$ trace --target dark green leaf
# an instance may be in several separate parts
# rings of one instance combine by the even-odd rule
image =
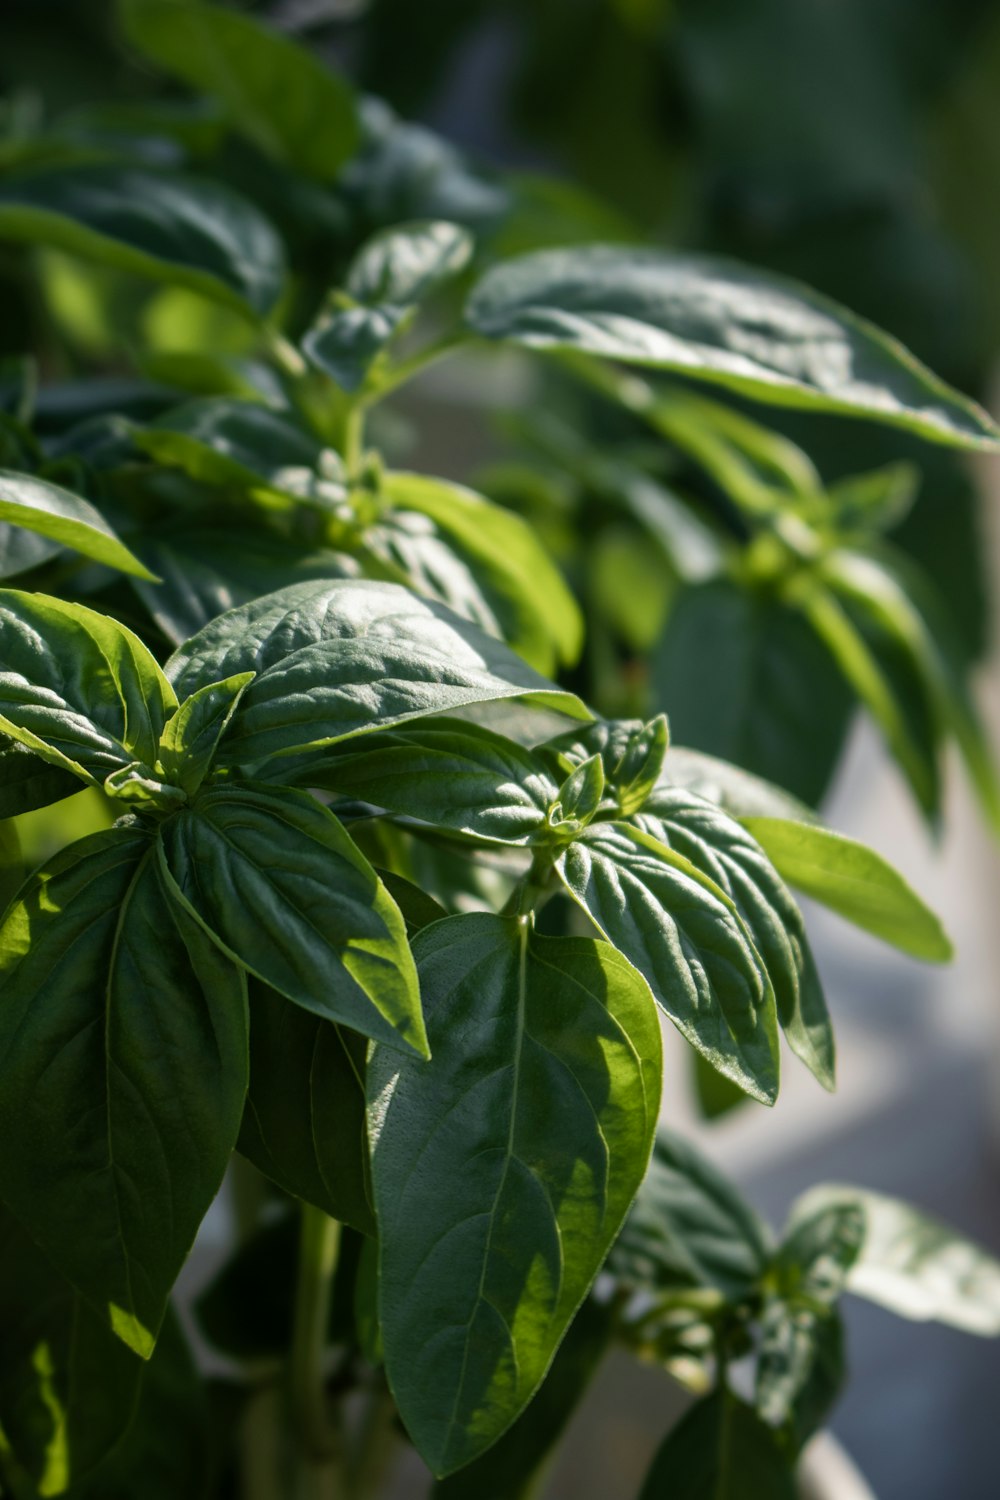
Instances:
[[[641,808],[660,775],[669,740],[669,732],[665,714],[644,725],[641,721],[627,720],[600,721],[582,728],[574,729],[546,743],[542,752],[549,757],[556,757],[561,768],[577,766],[594,754],[599,754],[603,763],[604,779],[612,799],[611,804],[625,817]]]
[[[790,1222],[793,1234],[805,1223],[833,1210],[860,1210],[864,1221],[863,1244],[847,1273],[846,1290],[876,1302],[903,1317],[919,1320],[936,1320],[981,1336],[1000,1336],[1000,1262],[988,1252],[920,1210],[891,1197],[844,1185],[824,1185],[810,1190],[793,1205]]]
[[[363,749],[349,741],[338,749],[306,761],[294,777],[303,785],[319,787],[442,827],[479,837],[523,846],[545,833],[547,811],[558,795],[558,784],[535,755],[513,742],[470,723],[445,718],[363,738]]]
[[[410,309],[389,305],[375,307],[359,306],[339,309],[321,319],[303,338],[302,348],[309,360],[332,379],[343,390],[353,394],[361,388],[381,355],[410,319]]]
[[[169,888],[228,955],[288,998],[319,1017],[343,1023],[367,1035],[424,1053],[426,1042],[416,978],[401,915],[362,854],[333,814],[305,792],[259,784],[231,782],[202,791],[193,805],[161,826],[160,848]]]
[[[167,672],[176,687],[186,695],[205,683],[252,669],[259,674],[244,695],[220,747],[220,764],[249,764],[272,755],[292,753],[469,704],[527,696],[578,718],[589,716],[577,698],[554,687],[503,646],[439,605],[418,599],[398,585],[364,580],[296,585],[232,611],[207,626],[172,657]]]
[[[119,11],[128,40],[153,62],[197,91],[220,100],[233,124],[267,155],[310,176],[328,181],[354,152],[360,140],[355,98],[347,82],[315,55],[286,36],[228,8],[185,0],[119,0]]]
[[[995,448],[999,432],[987,413],[943,383],[893,339],[818,293],[775,274],[718,258],[675,254],[648,248],[588,246],[529,254],[491,269],[474,288],[465,314],[472,329],[483,336],[545,349],[564,349],[668,369],[733,388],[759,400],[866,417],[916,430],[931,440],[957,446]]]
[[[611,1307],[589,1298],[584,1302],[570,1326],[536,1395],[505,1435],[479,1459],[434,1486],[431,1500],[529,1500],[538,1493],[538,1483],[553,1449],[588,1386],[610,1341],[612,1326]]]
[[[634,818],[636,825],[688,859],[731,898],[764,963],[775,994],[778,1019],[793,1049],[828,1090],[834,1087],[834,1038],[825,1000],[799,908],[761,844],[721,808],[686,791],[659,786]]]
[[[0,728],[43,758],[87,781],[102,781],[109,774],[136,759],[152,767],[163,726],[178,704],[173,691],[150,652],[133,633],[104,614],[52,597],[0,589]]]
[[[820,826],[774,817],[750,816],[742,820],[784,879],[803,893],[833,909],[848,920],[910,954],[925,961],[944,962],[952,957],[953,948],[939,920],[891,865],[867,846]]]
[[[798,614],[777,602],[721,580],[682,593],[650,665],[658,703],[668,712],[673,741],[733,763],[784,788],[813,806],[823,796],[837,762],[849,719],[851,697],[833,657]]]
[[[155,576],[125,547],[101,515],[88,501],[53,483],[31,475],[0,471],[0,522],[10,522],[76,551],[86,557],[127,574],[151,579]]]
[[[254,673],[246,672],[199,689],[184,701],[166,724],[160,743],[156,769],[165,779],[192,797],[210,770],[218,744],[246,687],[253,679]]]
[[[2,913],[22,882],[26,872],[24,868],[21,847],[17,827],[10,821],[0,819],[0,913]]]
[[[80,783],[77,776],[54,766],[37,756],[16,741],[0,736],[0,819],[12,818],[60,800],[80,790]]]
[[[5,1147],[0,1163],[0,1193],[60,1270],[81,1290],[119,1337],[146,1358],[153,1347],[171,1286],[221,1180],[237,1135],[247,1080],[246,1001],[242,978],[163,889],[149,835],[139,828],[119,826],[72,845],[34,875],[8,911],[0,932],[0,1125]]]
[[[719,1170],[682,1137],[660,1125],[649,1170],[622,1231],[608,1259],[607,1268],[622,1284],[664,1298],[690,1289],[712,1292],[725,1302],[734,1305],[753,1295],[766,1270],[772,1253],[770,1235],[758,1217]]]
[[[138,1393],[142,1362],[119,1341],[67,1281],[58,1275],[11,1214],[0,1208],[0,1339],[4,1351],[0,1369],[0,1461],[17,1466],[31,1486],[30,1494],[56,1496],[98,1464],[119,1439],[131,1420]]]
[[[368,1067],[375,1197],[380,1229],[380,1306],[388,1376],[403,1418],[426,1461],[439,1477],[471,1461],[501,1436],[532,1397],[602,1261],[646,1168],[660,1091],[660,1043],[655,1011],[645,984],[612,948],[592,940],[532,936],[527,920],[468,914],[432,925],[415,942],[434,1058],[425,1066],[377,1048]]]
[[[589,914],[601,931],[646,977],[659,1004],[689,1042],[715,1067],[760,1101],[772,1104],[777,1094],[779,1069],[775,997],[765,965],[731,898],[689,861],[642,831],[624,823],[598,823],[588,828],[560,859],[558,869],[569,893]]]
[[[257,1168],[286,1191],[367,1234],[374,1233],[365,1120],[365,1042],[359,1034],[311,1014],[288,1001],[268,986],[253,979],[250,984],[250,1085],[238,1148]]]
[[[389,893],[399,908],[406,924],[407,934],[411,938],[424,927],[447,916],[448,912],[423,890],[405,878],[391,871],[379,869],[378,874]]]
[[[395,225],[378,233],[365,244],[351,263],[346,282],[346,291],[359,302],[370,305],[385,304],[406,307],[420,303],[433,291],[464,269],[471,258],[474,247],[473,236],[462,226],[444,221],[425,220]]]
[[[815,814],[809,806],[799,801],[781,788],[724,760],[693,750],[672,745],[662,774],[662,784],[685,789],[721,806],[733,816],[739,818],[764,817],[790,819],[800,822],[815,821]]]
[[[752,1409],[725,1388],[697,1402],[669,1434],[658,1451],[638,1500],[734,1500],[797,1500],[792,1461],[784,1453],[776,1437]]]
[[[251,204],[220,183],[115,165],[89,165],[53,169],[7,181],[0,189],[0,238],[47,245],[98,261],[113,268],[181,286],[262,317],[271,310],[280,293],[284,276],[284,251],[274,228]]]
[[[300,496],[318,483],[316,471],[323,462],[333,466],[330,478],[339,479],[339,459],[286,417],[256,402],[220,397],[199,397],[172,408],[149,425],[133,432],[133,441],[160,464],[180,467],[193,478],[204,483],[286,491]],[[344,488],[339,484],[331,487],[333,496],[343,498]]]

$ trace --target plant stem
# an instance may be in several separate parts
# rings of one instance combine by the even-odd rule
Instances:
[[[324,1387],[324,1360],[333,1278],[339,1248],[340,1224],[311,1205],[303,1204],[288,1390],[292,1428],[296,1438],[297,1500],[316,1500],[333,1495],[332,1480],[339,1467],[341,1453],[340,1434],[328,1411]]]
[[[458,332],[445,336],[397,364],[382,375],[376,388],[364,396],[364,406],[373,405],[437,361],[462,345],[469,345],[472,341],[468,334]]]
[[[342,440],[342,455],[349,478],[356,478],[360,470],[364,449],[364,407],[358,403],[351,407],[344,420]]]

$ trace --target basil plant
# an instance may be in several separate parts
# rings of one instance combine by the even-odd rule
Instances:
[[[844,1378],[841,1297],[855,1294],[980,1335],[1000,1334],[1000,1265],[919,1211],[859,1187],[819,1185],[794,1206],[779,1236],[668,1126],[674,1101],[661,1097],[663,1035],[686,1044],[717,1108],[778,1096],[781,1039],[826,1090],[835,1085],[835,1040],[800,893],[907,953],[933,964],[949,958],[942,926],[901,875],[866,846],[826,828],[796,776],[757,775],[757,746],[834,763],[827,676],[802,663],[826,641],[924,806],[935,812],[938,750],[953,738],[988,809],[1000,821],[995,767],[962,674],[930,626],[923,581],[875,538],[905,482],[898,470],[827,491],[806,454],[769,426],[768,411],[877,424],[919,450],[1000,449],[1000,430],[884,333],[796,283],[738,264],[641,245],[583,243],[579,219],[533,216],[516,181],[480,171],[430,133],[359,97],[319,59],[241,12],[185,0],[121,0],[117,21],[147,94],[52,118],[14,116],[0,155],[4,273],[22,292],[35,332],[25,355],[0,366],[0,1494],[9,1498],[382,1495],[405,1444],[413,1444],[439,1500],[541,1496],[553,1447],[606,1349],[615,1342],[666,1368],[694,1394],[686,1416],[664,1439],[639,1500],[795,1495],[807,1439],[824,1423]],[[534,508],[512,508],[403,460],[421,409],[402,389],[432,364],[454,359],[459,382],[489,381],[493,361],[612,412],[631,451],[688,456],[745,517],[739,540],[564,412]],[[564,471],[644,519],[702,582],[649,661],[625,633],[617,657],[589,658],[578,512],[555,513],[552,452]],[[671,684],[690,702],[730,694],[753,707],[753,734],[728,760],[671,740]],[[745,644],[747,600],[780,624],[761,683],[716,671],[716,656]],[[507,435],[557,414],[512,398]],[[471,419],[437,389],[455,438]]]

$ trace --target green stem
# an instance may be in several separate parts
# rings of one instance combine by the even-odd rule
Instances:
[[[329,1494],[329,1484],[321,1479],[321,1470],[330,1470],[340,1457],[340,1435],[328,1412],[325,1393],[324,1360],[334,1272],[339,1248],[340,1224],[309,1204],[303,1204],[289,1381],[290,1416],[299,1447],[297,1458],[302,1496]]]
[[[352,406],[346,415],[343,425],[341,451],[347,473],[349,478],[356,478],[359,474],[364,453],[364,427],[365,413],[362,404],[358,402]]]
[[[472,342],[467,334],[459,332],[447,335],[398,363],[381,376],[376,386],[362,398],[363,405],[367,407],[375,404],[458,347]]]
[[[535,849],[530,868],[514,889],[504,907],[501,916],[525,916],[537,910],[552,895],[551,874],[558,851],[551,848]]]

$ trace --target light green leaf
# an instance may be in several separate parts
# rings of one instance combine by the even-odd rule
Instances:
[[[652,655],[651,670],[656,701],[668,712],[673,742],[716,756],[783,787],[806,803],[817,804],[825,791],[837,761],[849,720],[852,698],[832,655],[796,611],[770,596],[722,579],[680,594],[665,633]]]
[[[242,977],[169,898],[157,871],[153,842],[141,828],[119,826],[71,845],[34,875],[9,909],[0,931],[0,1057],[0,1194],[59,1270],[83,1293],[119,1338],[148,1358],[173,1284],[204,1214],[218,1189],[237,1135],[247,1081],[246,1000]]]
[[[719,258],[671,253],[647,248],[590,246],[528,254],[490,269],[473,290],[465,312],[470,327],[483,336],[543,349],[564,349],[677,371],[691,377],[727,386],[762,401],[860,416],[912,429],[931,440],[957,446],[996,449],[999,434],[989,415],[938,379],[896,341],[832,301],[782,276]]]
[[[406,307],[420,303],[433,291],[462,271],[470,261],[475,246],[471,234],[463,226],[440,220],[421,220],[395,225],[376,234],[364,245],[352,261],[346,280],[346,291],[359,302],[370,305],[385,304]]]
[[[67,1281],[60,1277],[10,1213],[0,1207],[0,1339],[4,1352],[0,1370],[0,1467],[15,1466],[24,1477],[26,1494],[48,1496],[61,1494],[98,1464],[121,1437],[132,1417],[138,1394],[142,1361],[121,1343]]]
[[[601,755],[596,753],[576,767],[558,789],[557,799],[550,813],[550,820],[555,831],[561,836],[573,836],[594,818],[601,804],[605,787],[604,764]]]
[[[691,1289],[712,1292],[724,1303],[737,1304],[753,1294],[766,1270],[773,1250],[769,1231],[724,1175],[686,1140],[660,1125],[649,1170],[606,1266],[621,1284],[669,1300],[673,1294]]]
[[[831,1184],[813,1188],[794,1203],[789,1221],[793,1232],[806,1222],[835,1209],[860,1210],[865,1224],[861,1251],[847,1272],[846,1289],[890,1309],[898,1315],[919,1321],[936,1320],[981,1336],[1000,1337],[1000,1261],[930,1216],[899,1200],[852,1186]]]
[[[554,687],[505,647],[441,606],[417,598],[399,585],[363,580],[299,584],[232,611],[209,624],[171,658],[166,670],[175,687],[186,695],[206,683],[252,669],[256,672],[219,747],[219,764],[250,764],[273,755],[288,754],[474,703],[525,697],[579,718],[590,717],[577,698]]]
[[[367,1234],[374,1232],[365,1119],[365,1040],[357,1033],[306,1012],[254,978],[250,983],[250,1085],[237,1149],[282,1189]]]
[[[806,895],[826,905],[856,925],[917,958],[943,963],[951,958],[954,950],[938,919],[891,865],[867,846],[820,826],[773,817],[752,816],[742,820],[784,879]]]
[[[552,671],[558,662],[575,663],[582,646],[583,621],[571,591],[524,519],[491,503],[463,486],[414,473],[388,472],[382,479],[381,492],[397,510],[417,512],[429,518],[469,563],[477,580],[494,606],[502,636],[540,670]]]
[[[21,884],[26,872],[24,867],[20,840],[16,825],[8,820],[0,820],[0,915]]]
[[[161,826],[160,850],[170,889],[230,957],[298,1005],[327,1020],[340,1021],[366,1035],[425,1054],[426,1042],[416,977],[401,915],[363,855],[334,816],[306,792],[233,781],[202,791],[193,805]]]
[[[41,757],[91,783],[136,760],[152,767],[165,721],[177,706],[177,699],[155,660],[137,636],[112,619],[86,607],[47,596],[0,589],[0,728]]]
[[[0,471],[0,521],[10,522],[74,550],[84,556],[125,573],[155,581],[155,577],[125,546],[97,510],[86,500],[55,484],[31,475]]]
[[[168,721],[162,735],[155,769],[169,782],[192,797],[209,773],[219,741],[229,723],[243,693],[255,674],[246,672],[204,687],[189,696]]]
[[[765,964],[729,895],[684,857],[626,822],[593,824],[562,855],[556,867],[570,895],[588,913],[599,929],[646,977],[659,1004],[688,1041],[719,1071],[763,1103],[773,1103],[778,1091],[779,1063],[775,997]]]
[[[669,732],[666,715],[659,716],[645,724],[638,720],[605,720],[571,730],[540,747],[542,754],[555,760],[563,770],[579,766],[594,754],[600,754],[608,796],[607,807],[626,817],[641,809],[660,776],[669,741]]]
[[[615,1236],[648,1162],[660,1092],[660,1043],[654,1007],[645,984],[614,950],[593,940],[536,937],[525,920],[470,914],[432,925],[414,941],[434,1058],[426,1066],[377,1048],[369,1063],[368,1087],[376,1206],[380,1229],[380,1305],[388,1377],[404,1421],[425,1460],[440,1478],[469,1462],[501,1436],[532,1397]]]
[[[633,820],[636,825],[689,860],[726,893],[733,902],[764,963],[775,994],[778,1018],[793,1050],[828,1090],[834,1087],[834,1037],[828,1012],[800,910],[767,854],[747,829],[714,804],[683,790],[658,787]]]
[[[45,245],[92,259],[119,270],[182,286],[262,317],[272,309],[280,293],[284,276],[284,252],[276,231],[251,203],[220,183],[118,165],[91,165],[53,168],[0,185],[0,239]]]
[[[797,1490],[793,1476],[794,1460],[783,1451],[777,1438],[754,1411],[725,1388],[697,1402],[668,1435],[658,1451],[638,1500],[709,1500],[796,1500]]]
[[[840,1392],[846,1376],[843,1321],[836,1309],[821,1310],[775,1298],[766,1308],[762,1317],[754,1403],[760,1418],[770,1426],[784,1430],[795,1454],[818,1428],[823,1425]]]
[[[548,808],[558,795],[558,785],[535,755],[515,743],[468,722],[442,719],[363,738],[362,748],[350,741],[303,764],[294,777],[302,785],[321,788],[442,827],[451,828],[473,836],[522,846],[544,835]]]
[[[127,39],[151,61],[198,92],[219,99],[233,124],[268,156],[307,175],[325,181],[331,179],[358,146],[360,135],[355,96],[346,81],[313,53],[286,36],[228,8],[185,0],[119,0],[119,12]]]

